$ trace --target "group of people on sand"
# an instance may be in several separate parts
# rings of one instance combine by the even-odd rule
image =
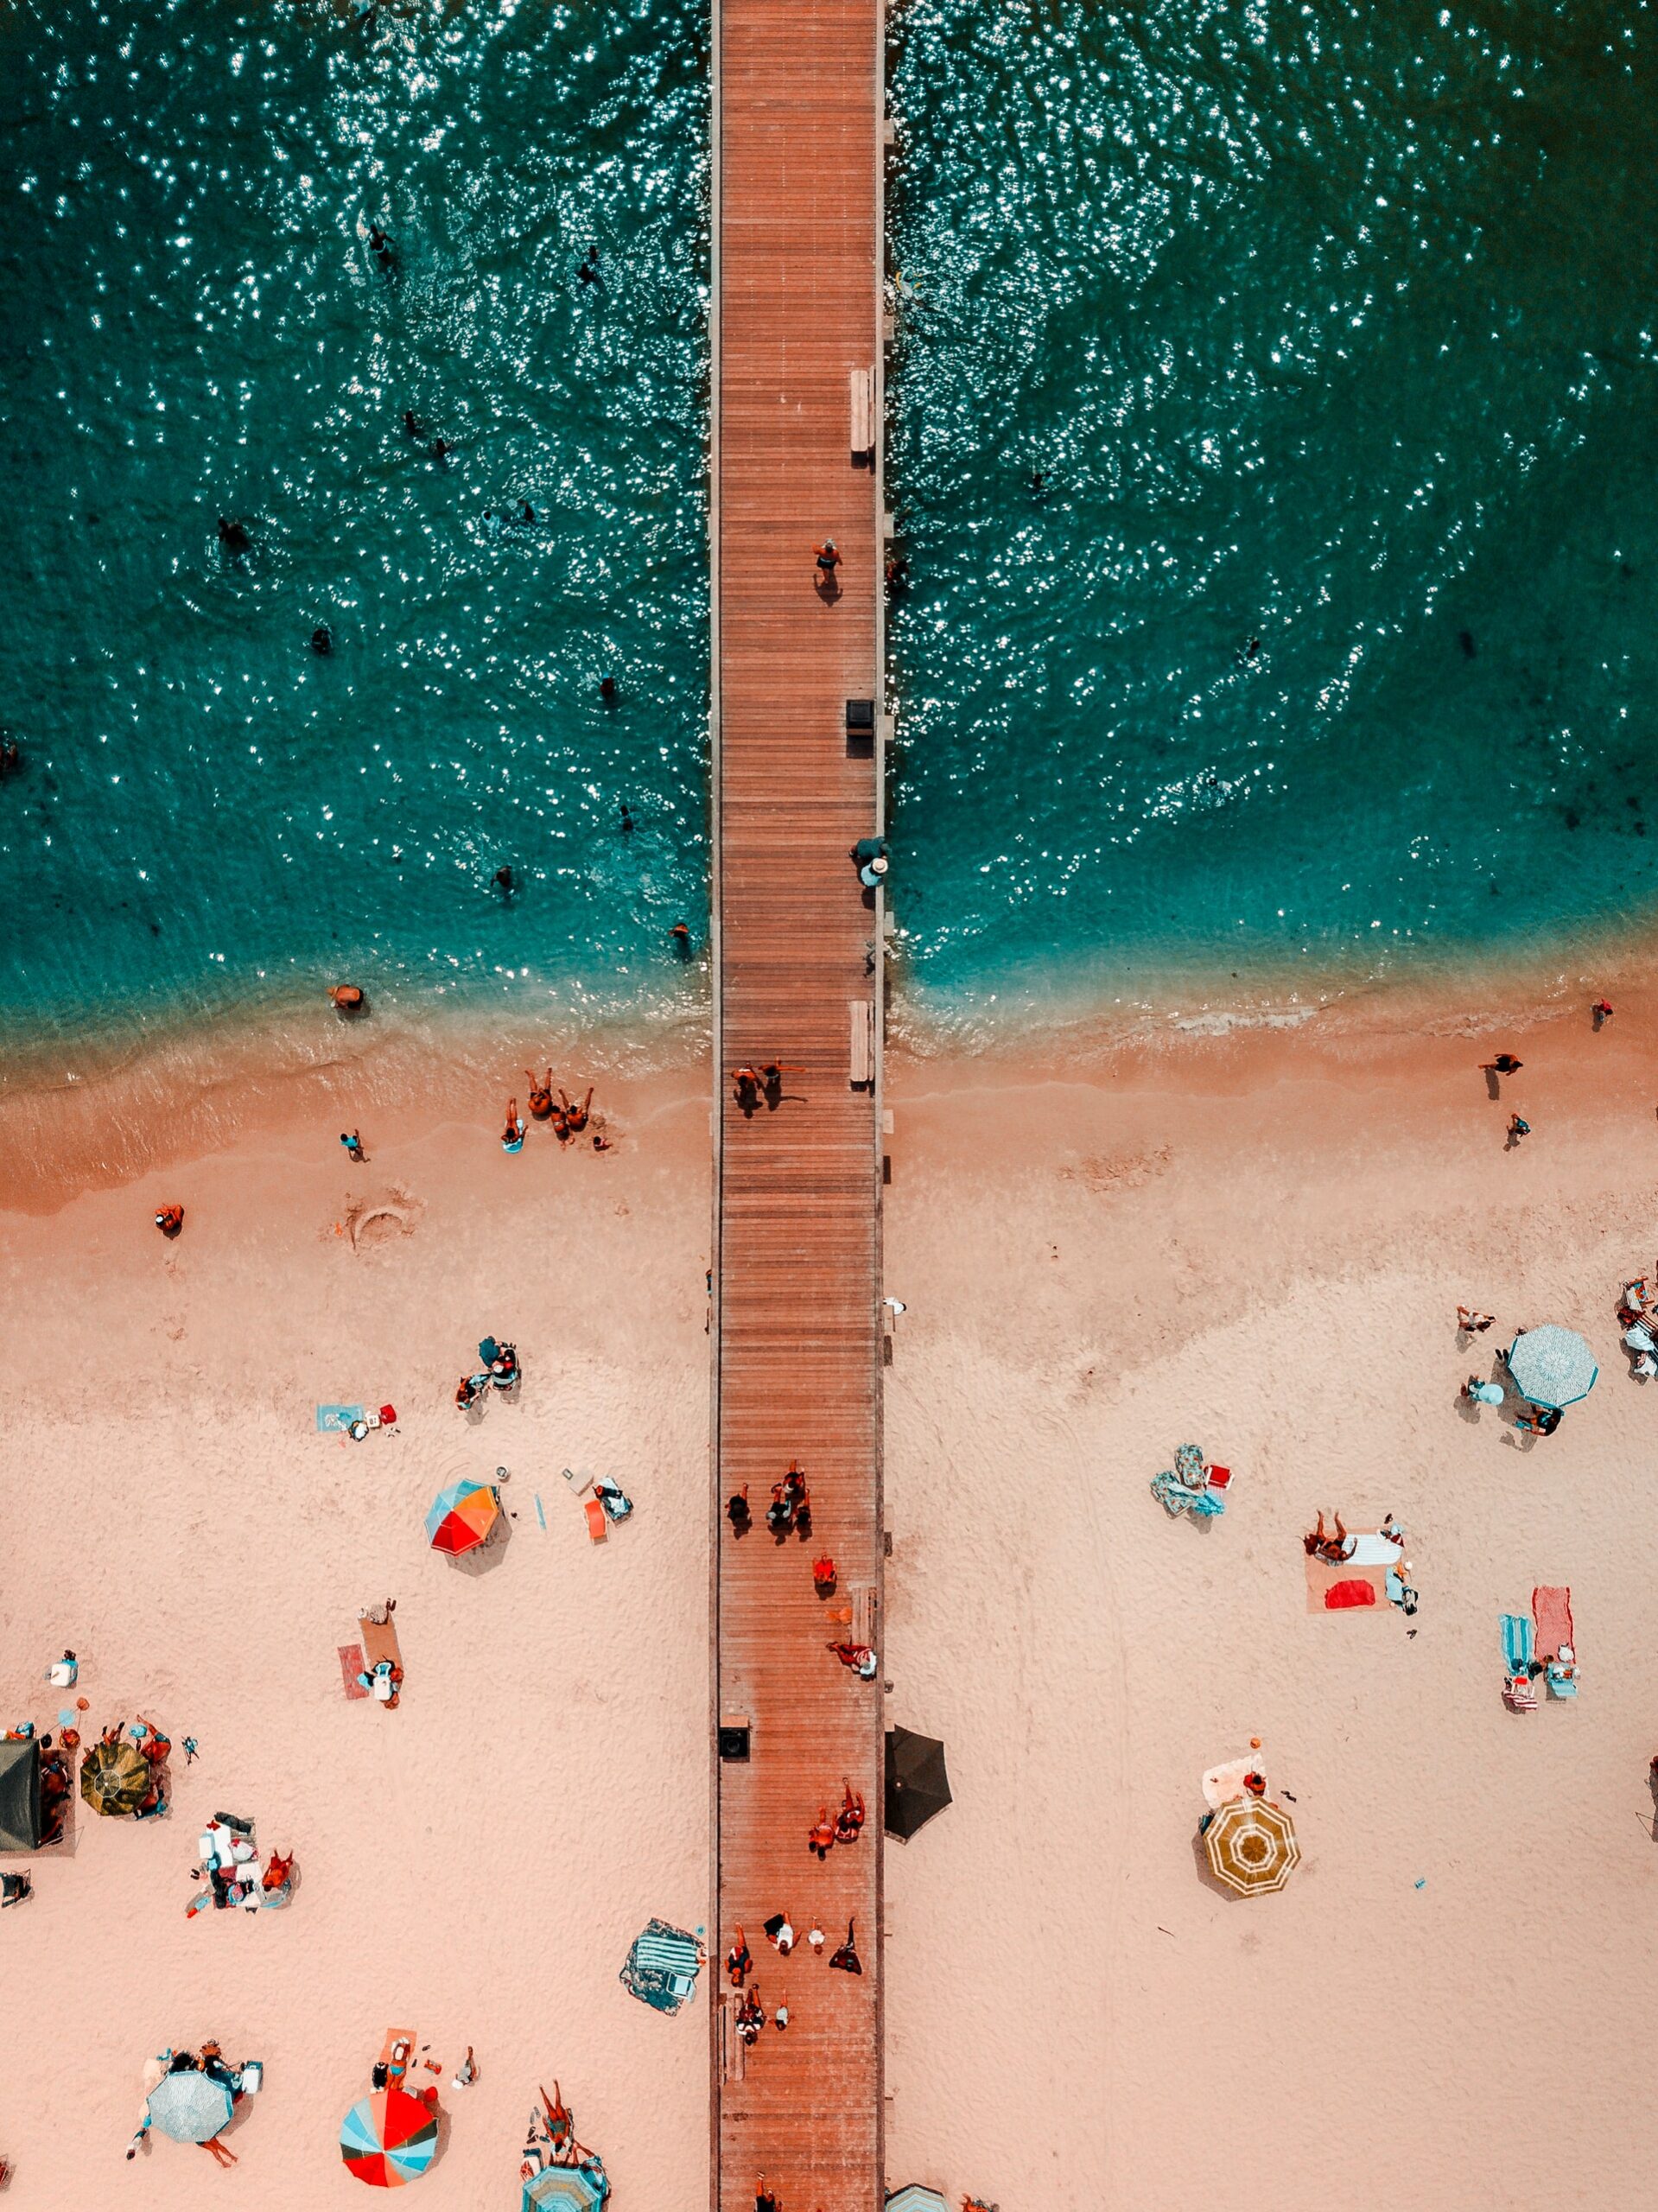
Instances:
[[[263,2062],[246,2061],[238,2069],[226,2063],[219,2042],[211,2039],[203,2042],[199,2051],[165,2050],[146,2063],[143,2079],[147,2102],[143,2118],[126,2149],[125,2157],[133,2160],[149,2131],[153,2117],[147,2101],[149,2095],[169,2074],[200,2072],[227,2091],[234,2106],[263,2083]],[[222,2168],[237,2164],[237,2156],[217,2135],[201,2144]]]
[[[530,1113],[533,1121],[548,1124],[562,1146],[590,1132],[592,1148],[600,1153],[611,1148],[610,1142],[599,1128],[589,1129],[594,1086],[590,1086],[581,1102],[573,1102],[562,1085],[554,1087],[551,1068],[539,1082],[530,1071],[525,1071]],[[503,1150],[513,1154],[522,1149],[525,1131],[515,1096],[508,1100],[502,1137]]]
[[[454,1393],[454,1404],[464,1412],[493,1390],[505,1394],[511,1392],[522,1381],[522,1371],[514,1344],[487,1335],[479,1344],[479,1357],[485,1363],[482,1370],[462,1376]]]
[[[1351,1560],[1357,1550],[1358,1538],[1346,1530],[1339,1512],[1333,1514],[1333,1529],[1326,1529],[1324,1510],[1319,1509],[1314,1530],[1304,1536],[1304,1548],[1308,1555],[1332,1565]],[[1384,1517],[1377,1534],[1402,1550],[1406,1535],[1390,1511]]]
[[[1515,1427],[1528,1433],[1545,1437],[1553,1434],[1560,1425],[1564,1415],[1559,1408],[1528,1404],[1515,1417]],[[1506,1402],[1507,1391],[1502,1382],[1474,1373],[1466,1377],[1458,1395],[1472,1403],[1500,1407]],[[1484,1333],[1494,1325],[1495,1316],[1461,1304],[1457,1308],[1458,1333],[1464,1336]],[[1509,1351],[1499,1347],[1492,1356],[1496,1365],[1506,1371],[1509,1363]],[[1515,1341],[1528,1332],[1525,1327],[1515,1327],[1513,1336]]]
[[[1624,1347],[1631,1357],[1631,1374],[1646,1380],[1658,1374],[1658,1300],[1651,1293],[1646,1277],[1639,1277],[1625,1284],[1621,1291],[1617,1311]]]

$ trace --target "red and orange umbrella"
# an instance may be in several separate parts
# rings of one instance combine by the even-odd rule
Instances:
[[[453,1554],[463,1554],[486,1542],[495,1525],[500,1511],[499,1496],[493,1485],[467,1478],[450,1484],[438,1495],[426,1517],[425,1527],[431,1548]]]
[[[438,2120],[435,2107],[395,2086],[360,2100],[346,2116],[340,2139],[342,2158],[350,2172],[368,2184],[387,2188],[403,2185],[427,2171],[437,2149]]]

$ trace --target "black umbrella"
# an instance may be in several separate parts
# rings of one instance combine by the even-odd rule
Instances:
[[[888,1730],[886,1738],[884,1826],[887,1833],[907,1841],[924,1823],[952,1802],[943,1743],[898,1727]]]

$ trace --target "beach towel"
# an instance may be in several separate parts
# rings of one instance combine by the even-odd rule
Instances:
[[[365,1699],[370,1694],[357,1679],[365,1669],[365,1656],[360,1643],[353,1643],[337,1648],[346,1694],[348,1699]]]
[[[1338,1564],[1324,1561],[1308,1555],[1305,1561],[1308,1612],[1318,1613],[1378,1609],[1385,1598],[1388,1569],[1380,1566],[1356,1569],[1345,1561]],[[1355,1586],[1369,1591],[1368,1598],[1352,1595]]]
[[[1540,1586],[1533,1589],[1532,1607],[1535,1625],[1535,1648],[1537,1655],[1546,1662],[1558,1657],[1563,1645],[1570,1647],[1575,1658],[1575,1645],[1569,1586]]]
[[[1327,1611],[1374,1607],[1376,1604],[1376,1592],[1371,1582],[1363,1578],[1351,1577],[1334,1581],[1324,1593],[1324,1606]]]
[[[1502,1630],[1505,1668],[1511,1677],[1528,1677],[1533,1656],[1533,1624],[1528,1617],[1505,1613],[1502,1618]]]
[[[319,1433],[346,1433],[353,1422],[362,1421],[365,1409],[359,1405],[319,1404],[315,1407],[315,1427]]]
[[[675,2014],[695,1992],[697,1974],[703,1961],[702,1948],[695,1936],[653,1917],[634,1942],[618,1979],[639,2000],[663,2012]]]

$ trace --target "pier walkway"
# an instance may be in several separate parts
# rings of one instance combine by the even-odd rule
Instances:
[[[716,1074],[714,1291],[714,1698],[718,1720],[748,1731],[747,1756],[715,1758],[712,1957],[715,2212],[753,2212],[761,2175],[785,2212],[878,2212],[882,2201],[881,1681],[861,1681],[826,1648],[837,1637],[881,1646],[880,1221],[882,900],[861,888],[848,849],[880,824],[881,795],[881,23],[878,0],[715,0],[713,453],[714,934]],[[740,1923],[768,2024],[752,2050],[738,2037],[722,1958]],[[821,1807],[836,1812],[845,1777],[868,1808],[862,1837],[818,1861],[806,1840]],[[810,1484],[812,1531],[775,1542],[764,1509],[792,1459]],[[734,1103],[730,1071],[771,1059],[786,1065],[783,1100],[745,1116]],[[842,551],[837,594],[818,589],[812,554],[827,536]],[[798,1945],[781,1961],[762,1931],[777,1912],[791,1917]],[[835,1558],[839,1587],[828,1601],[814,1593],[811,1562],[823,1553]],[[722,1508],[746,1484],[753,1529],[735,1541]],[[848,736],[850,700],[874,702],[873,741]],[[861,1976],[829,1967],[853,1923]],[[815,1917],[828,1938],[816,1958],[805,1941]],[[786,1995],[791,2024],[780,2034],[772,2022]]]

